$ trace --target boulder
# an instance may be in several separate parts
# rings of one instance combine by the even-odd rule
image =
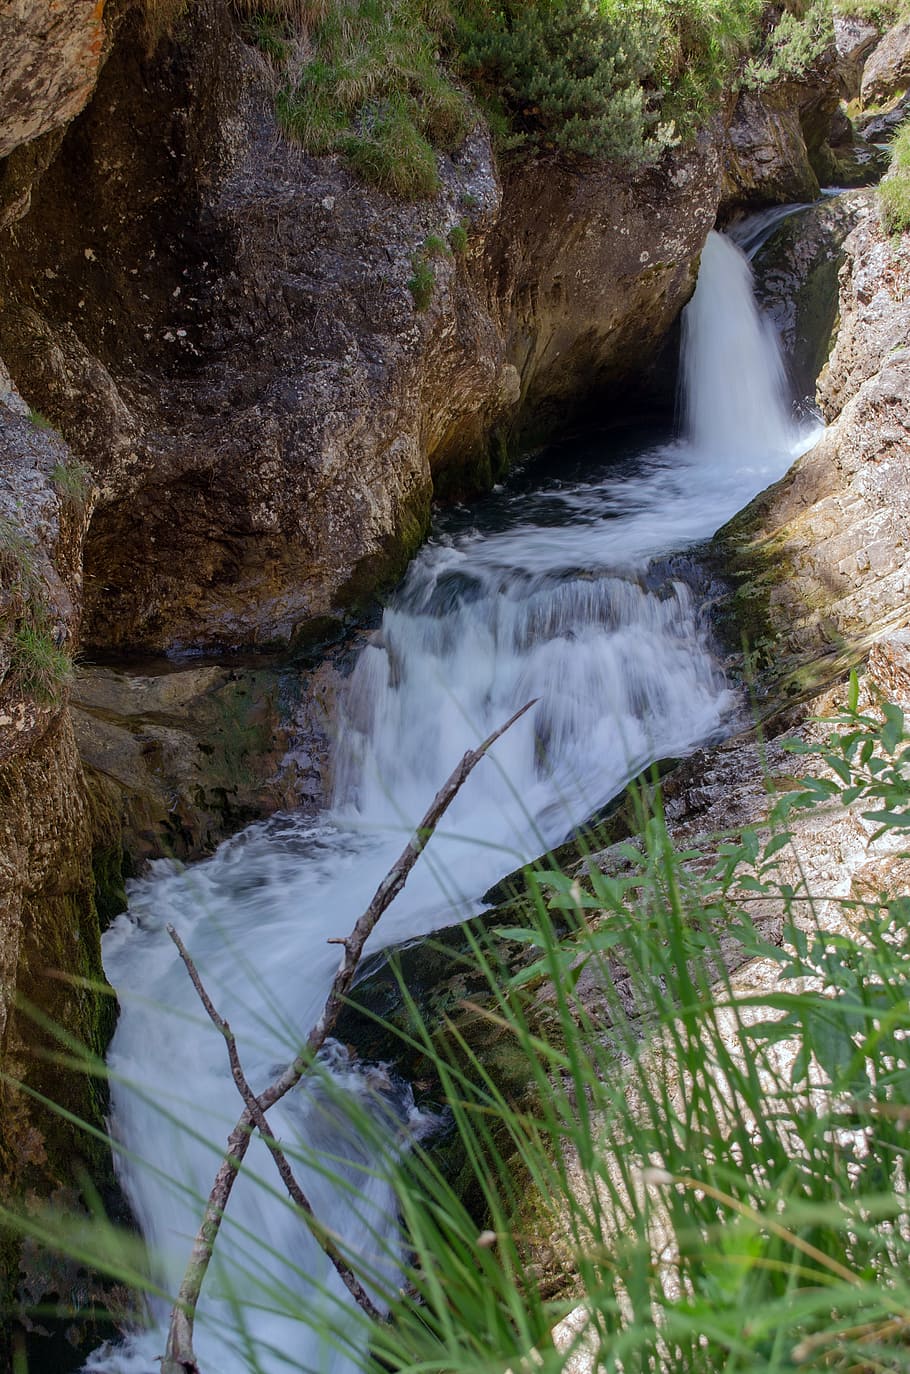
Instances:
[[[862,76],[861,97],[863,105],[883,103],[904,92],[910,84],[910,20],[903,20],[888,31],[866,61]]]
[[[859,97],[865,60],[879,41],[880,29],[869,20],[856,16],[834,13],[835,42],[837,55],[837,74],[842,98],[849,101]]]

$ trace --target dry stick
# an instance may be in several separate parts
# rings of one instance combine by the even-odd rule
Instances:
[[[242,1068],[234,1035],[228,1022],[219,1015],[205,989],[193,960],[173,926],[168,924],[166,929],[178,950],[192,982],[208,1015],[225,1040],[233,1078],[256,1127],[271,1153],[279,1173],[291,1198],[302,1211],[307,1225],[358,1305],[374,1320],[383,1320],[382,1314],[376,1307],[360,1282],[342,1256],[326,1228],[320,1223],[294,1175],[286,1156],[272,1133],[266,1118]]]
[[[467,752],[435,797],[402,854],[379,885],[369,906],[357,921],[351,934],[342,941],[344,953],[320,1016],[310,1032],[303,1051],[256,1100],[259,1112],[264,1113],[296,1086],[329,1035],[344,1004],[366,942],[385,910],[398,895],[440,820],[470,774],[491,746],[537,702],[530,700],[476,749]],[[254,1125],[254,1116],[248,1106],[229,1136],[226,1151],[211,1190],[172,1314],[161,1374],[201,1374],[192,1345],[195,1310],[233,1184],[246,1153]]]

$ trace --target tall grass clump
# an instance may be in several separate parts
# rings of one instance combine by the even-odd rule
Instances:
[[[879,206],[884,227],[890,233],[901,233],[910,229],[910,125],[905,125],[897,134],[892,144],[890,169],[888,174],[880,183],[878,189]]]
[[[350,4],[329,6],[309,25],[308,38],[312,56],[294,79],[288,78],[278,100],[279,119],[286,131],[312,153],[341,152],[360,176],[394,194],[411,198],[429,197],[439,188],[434,149],[453,149],[467,133],[472,119],[470,101],[440,66],[440,28],[446,12],[431,0],[355,0]]]
[[[548,863],[531,868],[511,908],[465,928],[466,950],[454,963],[446,1013],[429,1020],[403,981],[392,1024],[366,1009],[384,1036],[392,1031],[437,1129],[408,1148],[389,1068],[362,1078],[355,1094],[324,1066],[310,1090],[336,1120],[348,1120],[352,1152],[323,1156],[299,1142],[281,1142],[294,1164],[334,1176],[356,1210],[381,1176],[394,1186],[398,1215],[385,1230],[375,1217],[358,1252],[341,1240],[347,1259],[390,1317],[379,1324],[304,1273],[306,1300],[287,1287],[289,1266],[266,1243],[226,1223],[219,1244],[236,1246],[248,1278],[221,1279],[244,1368],[255,1372],[271,1359],[246,1333],[241,1299],[318,1328],[328,1346],[366,1368],[448,1374],[578,1367],[623,1371],[888,1371],[910,1369],[910,1138],[910,897],[812,891],[792,845],[802,817],[822,808],[836,825],[849,805],[896,855],[910,826],[910,739],[901,710],[889,704],[861,713],[855,679],[847,708],[817,745],[792,747],[811,756],[808,777],[788,780],[766,823],[681,852],[673,844],[657,792],[639,794],[638,835],[568,873]],[[85,1225],[79,1231],[80,1255],[153,1294],[155,1275],[103,1228],[90,1246]],[[3,1218],[51,1246],[68,1243],[48,1215],[23,1220],[6,1211]],[[743,979],[736,970],[751,959],[763,976]]]
[[[61,701],[72,674],[72,661],[69,655],[56,641],[46,602],[47,590],[38,571],[36,551],[17,524],[8,517],[0,517],[0,668],[0,683],[5,693],[30,697],[42,705],[53,706]]]

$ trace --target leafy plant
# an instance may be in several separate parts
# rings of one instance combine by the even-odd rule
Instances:
[[[891,233],[902,233],[910,228],[910,126],[905,125],[897,134],[892,145],[890,171],[878,186],[879,205],[884,228]]]

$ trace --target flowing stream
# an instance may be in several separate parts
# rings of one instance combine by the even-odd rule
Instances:
[[[249,1079],[261,1090],[319,1014],[339,953],[326,939],[346,935],[457,758],[533,696],[539,704],[503,738],[475,772],[374,937],[374,948],[438,928],[478,909],[478,897],[496,878],[561,840],[652,758],[683,754],[728,729],[738,704],[714,653],[698,564],[687,553],[786,469],[811,438],[793,427],[777,346],[754,307],[748,263],[731,241],[712,232],[704,251],[698,286],[684,319],[684,430],[681,439],[642,441],[620,455],[605,439],[583,476],[552,478],[533,490],[516,482],[471,515],[456,514],[419,555],[352,673],[337,749],[337,791],[333,806],[315,823],[290,815],[252,826],[186,872],[160,861],[151,877],[132,883],[130,908],[104,937],[105,964],[123,1006],[111,1052],[114,1134],[126,1152],[120,1175],[159,1270],[163,1291],[175,1292],[229,1131],[241,1108],[221,1038],[207,1021],[164,928],[172,921],[188,944],[217,1007],[231,1021]],[[326,1259],[280,1197],[264,1147],[254,1140],[247,1157],[251,1174],[236,1185],[198,1318],[196,1348],[204,1374],[351,1369],[360,1337],[349,1302]],[[298,1091],[269,1114],[276,1135],[313,1152],[301,1178],[317,1212],[356,1251],[378,1251],[394,1225],[387,1186],[364,1170],[368,1153],[319,1091]],[[88,1368],[108,1374],[152,1374],[163,1350],[168,1308],[162,1301],[150,1330],[93,1356]],[[300,1315],[303,1306],[333,1301],[340,1305],[321,1336]],[[372,1100],[363,1074],[347,1069],[339,1052],[335,1076],[346,1092]],[[422,1126],[405,1091],[389,1098],[404,1131]],[[352,1204],[351,1180],[363,1196]]]

